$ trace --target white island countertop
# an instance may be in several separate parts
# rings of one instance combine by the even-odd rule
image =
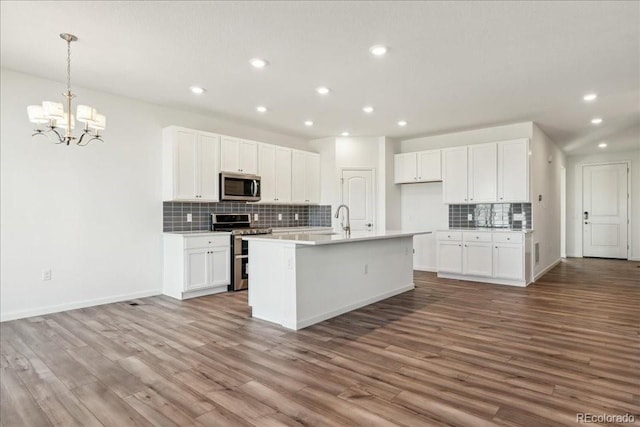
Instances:
[[[431,234],[431,231],[421,231],[388,230],[384,231],[355,231],[348,235],[342,232],[338,233],[329,231],[326,233],[300,233],[278,234],[252,235],[243,236],[243,240],[252,241],[258,241],[278,243],[285,243],[301,245],[323,245],[356,242],[371,240],[375,240],[392,239],[402,237],[407,237],[422,234]]]

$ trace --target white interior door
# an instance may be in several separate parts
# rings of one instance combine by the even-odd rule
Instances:
[[[374,222],[374,200],[373,171],[369,169],[367,170],[342,170],[342,203],[346,204],[350,209],[350,222],[352,231],[372,230]],[[341,214],[344,215],[344,209]]]
[[[583,256],[588,257],[617,258],[627,259],[628,201],[628,192],[627,183],[628,165],[623,163],[583,166]]]

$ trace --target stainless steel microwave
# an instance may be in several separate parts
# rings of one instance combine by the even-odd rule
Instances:
[[[240,201],[248,201],[255,202],[260,201],[261,190],[260,177],[256,175],[231,173],[224,172],[220,174],[220,196],[221,200]]]

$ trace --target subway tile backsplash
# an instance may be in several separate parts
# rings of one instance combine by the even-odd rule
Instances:
[[[449,205],[449,227],[454,228],[483,228],[481,227],[494,228],[532,229],[531,203],[497,203],[495,204],[481,204]],[[514,214],[524,214],[524,220],[514,220]],[[471,214],[471,220],[468,219]]]
[[[226,202],[204,203],[163,202],[163,231],[167,232],[178,231],[205,231],[211,229],[210,213],[250,213],[254,227],[280,227],[331,226],[331,205],[293,205],[271,204],[254,204],[238,202]],[[192,222],[187,222],[187,216],[190,212],[192,216]],[[259,215],[258,221],[254,221],[254,213]],[[278,220],[278,214],[282,214],[282,220]],[[298,220],[295,220],[295,214],[298,214]]]

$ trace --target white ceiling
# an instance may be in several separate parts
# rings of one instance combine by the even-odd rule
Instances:
[[[640,3],[634,2],[167,2],[83,2],[1,2],[1,58],[3,67],[64,81],[66,47],[57,34],[70,31],[80,38],[72,50],[73,83],[155,103],[231,117],[251,124],[310,139],[341,134],[345,129],[355,136],[383,135],[404,138],[494,125],[533,120],[570,153],[597,152],[596,144],[606,138],[611,151],[640,146]],[[380,42],[391,47],[385,58],[371,57],[367,48]],[[247,63],[251,57],[263,57],[271,62],[265,70],[255,70]],[[187,90],[193,84],[207,88],[206,94],[197,98]],[[583,93],[598,92],[599,99],[590,105],[581,101]],[[314,92],[318,85],[330,86],[332,93],[324,98]],[[267,105],[270,112],[260,116],[255,110],[256,105]],[[591,117],[601,116],[605,122],[597,127],[590,124]],[[370,116],[361,111],[366,104],[377,108]],[[404,129],[395,124],[400,118],[410,122]],[[302,125],[307,118],[316,122],[312,129]]]

